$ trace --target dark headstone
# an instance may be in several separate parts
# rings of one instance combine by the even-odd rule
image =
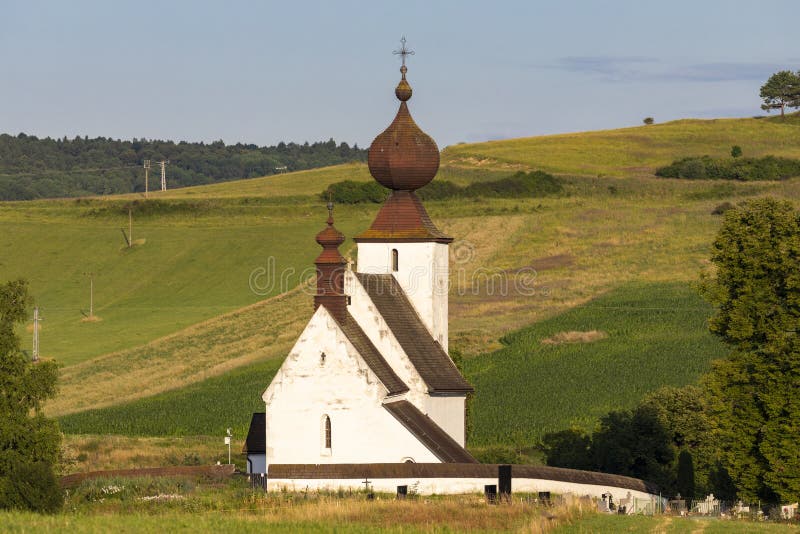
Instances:
[[[489,504],[493,504],[497,502],[497,485],[485,485],[484,490],[485,496]]]
[[[498,465],[498,484],[499,492],[502,498],[509,498],[512,491],[512,482],[511,484],[512,476],[511,465]]]
[[[402,486],[397,486],[397,498],[400,499],[405,499],[407,495],[408,491],[408,486],[406,485],[400,485]]]

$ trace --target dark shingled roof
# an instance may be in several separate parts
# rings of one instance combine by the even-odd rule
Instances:
[[[432,393],[442,392],[465,393],[473,391],[472,386],[467,382],[439,343],[435,341],[423,323],[394,276],[390,274],[377,274],[355,273],[394,335]]]
[[[346,312],[342,319],[337,321],[341,329],[371,369],[389,391],[388,395],[396,395],[409,391],[408,387],[397,375],[368,337],[357,323],[348,312]]]
[[[264,454],[266,451],[266,438],[265,413],[253,413],[248,433],[242,452],[245,454]]]
[[[348,479],[359,480],[368,479],[475,478],[491,479],[498,477],[498,464],[454,463],[373,463],[369,464],[269,464],[269,479]],[[611,486],[654,494],[659,494],[659,488],[655,484],[627,476],[544,466],[522,465],[512,465],[512,477],[548,480],[603,486]]]
[[[384,404],[384,408],[388,411],[444,463],[479,463],[470,454],[428,416],[423,413],[408,401],[403,400]]]

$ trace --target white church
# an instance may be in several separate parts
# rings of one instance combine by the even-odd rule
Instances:
[[[409,484],[426,493],[456,493],[482,490],[497,479],[498,466],[479,464],[465,448],[465,400],[472,389],[448,355],[449,237],[435,226],[415,191],[432,181],[440,165],[437,144],[414,123],[407,104],[412,95],[404,60],[395,94],[400,102],[398,113],[388,128],[375,138],[369,149],[368,164],[371,175],[391,192],[370,227],[354,238],[357,245],[357,265],[353,269],[338,251],[345,238],[334,226],[333,205],[329,203],[327,226],[315,237],[323,250],[316,259],[317,276],[313,315],[276,375],[262,395],[266,412],[254,414],[243,452],[247,455],[247,472],[269,479],[270,488],[308,489],[363,488],[365,483],[389,492]],[[619,499],[632,494],[648,498],[655,491],[643,481],[618,476],[538,466],[515,466],[515,480],[529,491],[555,491],[597,495],[610,491]]]
[[[316,260],[317,282],[313,316],[264,394],[265,460],[267,464],[446,462],[476,462],[465,449],[465,396],[473,390],[448,356],[448,249],[452,239],[436,228],[414,191],[432,181],[439,167],[439,151],[435,142],[414,123],[407,106],[412,91],[405,78],[406,67],[396,93],[401,105],[393,123],[373,141],[369,151],[369,172],[391,192],[372,225],[357,237],[357,266],[352,270],[337,249],[346,239],[334,226],[331,204],[326,228],[316,236],[323,250]]]

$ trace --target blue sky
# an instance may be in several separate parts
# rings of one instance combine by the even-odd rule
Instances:
[[[799,1],[674,0],[662,1],[377,2],[109,1],[59,2],[0,0],[0,132],[72,137],[76,135],[274,144],[281,140],[297,142],[334,139],[366,146],[393,118],[397,103],[392,92],[399,77],[399,59],[391,53],[404,33],[416,54],[408,60],[408,78],[415,92],[409,105],[417,121],[442,147],[452,143],[638,125],[648,115],[660,122],[685,117],[724,117],[760,115],[758,88],[776,69],[800,70],[800,51],[796,27],[800,12]]]

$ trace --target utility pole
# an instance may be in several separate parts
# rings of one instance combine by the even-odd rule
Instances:
[[[230,466],[231,462],[231,445],[232,435],[231,428],[227,428],[227,432],[225,437],[224,442],[228,447],[228,463]]]
[[[149,171],[151,167],[151,160],[148,159],[143,161],[145,172],[145,198],[149,197],[148,196],[149,188]]]
[[[161,188],[162,192],[167,190],[166,179],[165,168],[167,163],[168,165],[169,161],[170,160],[163,160],[159,162],[161,170]]]
[[[37,362],[39,359],[39,321],[43,320],[39,316],[39,310],[38,306],[34,308],[33,325],[33,337],[32,360],[33,362]]]
[[[129,233],[128,248],[132,247],[133,240],[132,229],[132,209],[130,206],[128,210],[129,214]]]
[[[92,272],[85,273],[85,275],[89,277],[90,281],[90,302],[89,319],[92,320],[94,319],[93,308],[93,279],[96,273]]]

